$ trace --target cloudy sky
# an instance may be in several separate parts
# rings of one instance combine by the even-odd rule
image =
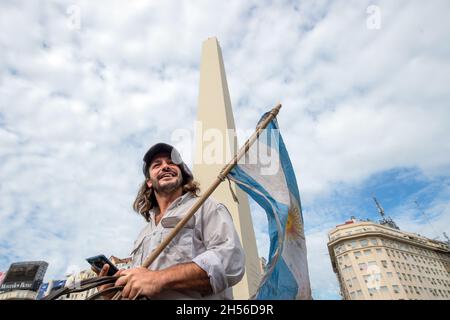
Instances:
[[[168,1],[3,1],[0,6],[0,271],[6,271],[12,262],[24,260],[45,260],[50,263],[46,279],[62,278],[68,270],[88,267],[83,258],[100,253],[125,257],[144,221],[131,211],[131,205],[143,177],[140,171],[143,153],[155,142],[170,141],[173,131],[181,128],[193,130],[197,106],[201,45],[208,37],[216,36],[221,43],[236,124],[242,130],[253,128],[261,114],[279,101],[283,103],[279,124],[296,172],[303,204],[312,287],[314,299],[339,299],[339,291],[326,248],[327,232],[350,217],[378,219],[371,196],[376,195],[389,215],[405,230],[434,238],[450,232],[450,41],[449,2],[445,0],[333,1]],[[267,255],[264,215],[252,204],[254,221],[260,255]]]

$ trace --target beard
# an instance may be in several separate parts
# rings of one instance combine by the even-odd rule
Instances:
[[[161,184],[159,180],[157,179],[151,179],[152,185],[154,190],[159,193],[164,194],[169,194],[176,190],[180,187],[182,186],[183,179],[181,175],[178,175],[175,181],[168,183]]]

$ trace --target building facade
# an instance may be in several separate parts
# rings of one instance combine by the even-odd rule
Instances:
[[[340,286],[343,299],[350,300],[409,300],[413,299],[434,300],[450,300],[450,247],[445,243],[429,239],[419,235],[398,230],[389,226],[367,221],[358,221],[354,219],[338,226],[329,232],[329,238],[328,247],[333,269],[337,276]]]
[[[96,277],[98,275],[90,269],[87,269],[77,273],[68,275],[65,286],[70,287],[76,287],[78,282],[79,284],[83,280]],[[58,300],[86,300],[90,296],[98,292],[97,288],[93,288],[88,290],[80,292],[72,293],[68,295],[61,296]]]
[[[37,295],[37,291],[27,290],[14,290],[12,291],[0,292],[0,300],[35,300]]]
[[[112,256],[108,259],[120,270],[127,270],[131,268],[132,262],[132,258],[130,257],[124,258],[120,258],[113,256]]]

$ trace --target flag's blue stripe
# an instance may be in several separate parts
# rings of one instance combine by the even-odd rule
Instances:
[[[300,212],[302,216],[300,195],[295,174],[293,168],[291,161],[282,137],[279,131],[277,120],[273,119],[267,126],[263,134],[260,135],[260,142],[264,143],[274,150],[278,152],[280,160],[281,167],[284,173],[286,179],[287,185],[289,189],[291,194],[295,197],[300,206]],[[303,215],[302,218],[303,221]]]
[[[277,224],[274,217],[274,213],[278,215],[283,233],[282,237],[284,238],[284,231],[286,226],[289,207],[287,205],[277,202],[265,189],[238,166],[236,166],[230,173],[235,179],[244,183],[256,189],[266,197],[264,197],[244,185],[238,185],[242,189],[254,199],[266,212],[268,219],[269,233],[270,237],[269,266],[278,246],[278,233]],[[258,292],[257,299],[295,299],[298,292],[298,286],[296,280],[289,269],[281,256],[282,252],[279,252],[280,256],[272,272]],[[273,213],[273,208],[278,211]]]
[[[273,256],[278,246],[278,235],[277,224],[275,220],[272,205],[279,211],[279,219],[281,224],[282,230],[285,230],[285,226],[287,221],[287,209],[283,210],[280,210],[281,204],[274,200],[272,196],[258,183],[246,173],[237,165],[230,173],[235,179],[253,187],[263,194],[266,198],[257,193],[243,185],[238,186],[253,198],[265,211],[267,215],[268,219],[269,233],[270,239],[269,262]],[[271,203],[267,202],[268,199]]]
[[[242,169],[238,165],[230,172],[234,179],[248,185],[249,187],[239,184],[239,187],[249,194],[255,201],[263,207],[266,212],[269,222],[269,232],[271,240],[269,258],[269,265],[271,265],[275,252],[279,245],[279,237],[276,218],[274,218],[276,214],[282,227],[282,239],[284,239],[284,235],[290,203],[285,204],[279,203],[269,194],[271,190],[267,190],[257,182]],[[283,258],[283,252],[279,252],[279,256],[275,266],[259,289],[256,298],[259,299],[296,299],[298,292],[298,283],[291,271],[286,264]],[[279,131],[276,119],[273,119],[259,137],[259,143],[265,144],[273,150],[272,157],[279,157],[280,161],[280,173],[284,175],[285,182],[290,193],[298,202],[300,206],[300,213],[302,216],[300,197],[295,175],[286,147]],[[282,247],[283,242],[280,247],[284,250]]]
[[[282,300],[295,299],[297,295],[298,291],[298,285],[296,280],[289,269],[282,257],[280,257],[272,273],[268,279],[258,292],[256,299],[261,300],[278,299]]]
[[[303,222],[303,217],[301,208],[301,204],[300,195],[295,174],[290,158],[281,135],[280,134],[279,145],[279,152],[281,161],[281,165],[285,174],[287,184],[291,194],[295,197],[299,204],[299,207],[302,220]]]

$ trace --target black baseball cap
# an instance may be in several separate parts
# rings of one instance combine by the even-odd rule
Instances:
[[[193,175],[191,171],[188,167],[183,161],[180,154],[176,148],[168,144],[164,143],[157,143],[150,148],[146,153],[143,159],[143,172],[145,177],[149,179],[149,174],[148,170],[153,159],[155,155],[162,153],[166,153],[170,154],[172,161],[177,164],[180,169],[185,183],[189,182],[193,180]]]

